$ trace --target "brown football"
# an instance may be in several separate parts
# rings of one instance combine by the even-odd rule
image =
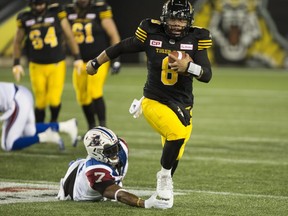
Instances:
[[[179,59],[183,59],[184,57],[184,53],[183,53],[180,51],[172,51],[170,54],[177,57]],[[168,61],[169,63],[173,63],[174,62],[174,58],[173,60],[172,58],[168,56]]]

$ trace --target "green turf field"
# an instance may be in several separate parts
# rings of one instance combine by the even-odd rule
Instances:
[[[69,162],[74,159],[86,156],[84,147],[81,142],[75,149],[69,145],[69,138],[62,134],[66,142],[66,152],[59,152],[57,146],[50,144],[39,144],[18,152],[4,152],[0,149],[0,215],[36,215],[86,215],[171,215],[191,216],[195,215],[212,216],[218,215],[265,216],[288,216],[288,72],[280,70],[220,68],[214,68],[214,74],[211,83],[207,84],[195,81],[194,87],[195,103],[193,114],[193,133],[174,177],[174,186],[175,190],[174,207],[168,210],[140,209],[113,202],[95,203],[60,202],[55,200],[59,180],[65,173]],[[126,140],[130,148],[129,170],[124,183],[125,187],[146,199],[156,185],[156,172],[161,168],[159,163],[161,152],[160,137],[149,127],[144,118],[135,119],[127,112],[134,98],[140,98],[146,77],[145,67],[124,65],[120,74],[116,76],[109,76],[105,88],[105,96],[108,115],[108,126]],[[64,120],[74,117],[78,118],[80,134],[84,134],[86,130],[86,123],[80,108],[76,102],[71,80],[71,70],[69,70],[64,90],[62,110],[60,116],[60,120]],[[4,192],[8,187],[12,192],[15,183],[22,183],[32,190],[36,184],[49,189],[47,193],[20,195],[26,190],[16,193]],[[1,69],[0,74],[0,81],[13,81],[10,68]],[[30,88],[28,76],[21,83]],[[31,198],[41,200],[51,200],[47,202],[34,202]]]

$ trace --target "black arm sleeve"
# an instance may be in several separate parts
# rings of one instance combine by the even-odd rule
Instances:
[[[205,48],[204,50],[198,51],[193,57],[193,59],[194,63],[200,65],[202,67],[203,73],[201,77],[197,78],[199,81],[208,83],[211,80],[212,76],[212,71],[210,62],[207,54],[207,50]]]
[[[132,53],[144,51],[144,43],[140,42],[136,37],[129,37],[114,45],[109,47],[105,50],[106,52],[106,53],[110,59],[113,59],[119,56],[124,53]]]

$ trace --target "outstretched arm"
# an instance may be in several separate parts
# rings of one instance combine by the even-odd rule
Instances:
[[[97,73],[98,68],[104,63],[120,56],[121,54],[126,53],[132,53],[144,51],[144,45],[139,40],[134,37],[130,37],[125,39],[118,43],[112,46],[111,46],[102,52],[102,53],[92,60],[88,61],[87,65],[86,66],[86,70],[89,75],[93,75]]]
[[[149,199],[145,200],[144,200],[137,196],[129,192],[119,186],[120,185],[113,184],[109,186],[108,186],[103,193],[103,196],[110,199],[115,199],[115,200],[130,206],[145,208],[156,208],[163,209],[172,208],[173,204],[173,200],[160,200],[156,199],[156,194],[153,194]]]

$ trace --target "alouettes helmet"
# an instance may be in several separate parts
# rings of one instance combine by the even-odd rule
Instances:
[[[181,38],[187,35],[189,31],[189,29],[193,23],[194,21],[194,8],[193,8],[191,3],[187,0],[169,0],[163,5],[162,12],[162,13],[160,17],[161,22],[164,27],[165,32],[170,38],[174,38],[176,39]],[[170,19],[176,19],[187,20],[187,24],[183,29],[181,34],[180,35],[176,35],[171,32],[168,23],[167,25],[167,20],[169,20]]]
[[[111,130],[105,127],[98,126],[89,130],[85,135],[83,141],[87,152],[90,157],[95,159],[98,161],[110,164],[111,165],[116,165],[119,161],[119,155],[118,157],[119,149],[119,140],[116,134]]]

